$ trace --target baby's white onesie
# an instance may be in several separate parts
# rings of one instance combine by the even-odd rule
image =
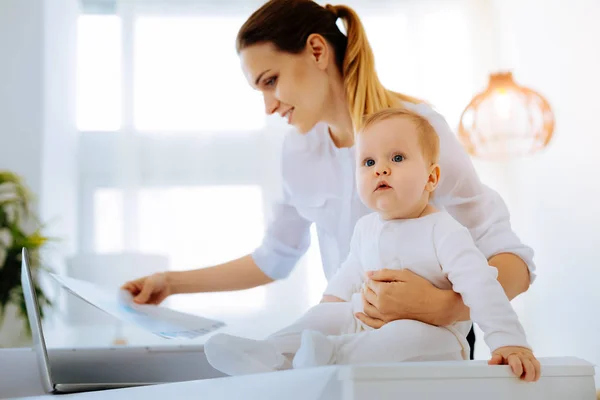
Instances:
[[[451,289],[461,294],[464,302],[470,309],[472,318],[484,332],[484,339],[491,351],[504,346],[520,346],[529,348],[524,331],[497,278],[497,270],[489,266],[486,259],[475,245],[469,231],[443,210],[417,219],[384,220],[376,213],[366,215],[357,222],[351,242],[349,256],[329,282],[324,294],[336,296],[346,302],[322,303],[312,308],[293,324],[272,335],[265,341],[250,341],[223,337],[215,338],[213,350],[209,341],[206,348],[209,361],[220,363],[219,349],[244,353],[242,358],[234,354],[239,365],[244,364],[244,369],[229,365],[227,373],[235,374],[239,371],[247,371],[248,365],[260,359],[258,365],[269,370],[289,368],[291,364],[278,355],[285,354],[295,355],[293,362],[294,368],[330,364],[466,359],[470,351],[466,338],[471,326],[471,321],[458,322],[449,326],[439,327],[412,320],[393,321],[378,329],[365,326],[353,315],[363,309],[361,290],[366,280],[366,272],[383,268],[394,269],[408,269],[428,280],[439,289]],[[215,355],[208,354],[212,349]]]

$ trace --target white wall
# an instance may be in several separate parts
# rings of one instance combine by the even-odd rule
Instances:
[[[501,35],[503,64],[512,66],[516,81],[541,92],[549,101],[554,110],[557,123],[554,138],[547,150],[537,155],[500,166],[506,171],[503,187],[512,212],[515,227],[523,239],[535,249],[538,279],[528,292],[517,302],[531,342],[540,356],[572,355],[600,364],[600,266],[598,251],[600,243],[600,179],[597,174],[600,169],[600,98],[600,3],[596,0],[574,0],[569,3],[562,0],[495,0]]]
[[[43,37],[43,0],[9,0],[0,2],[0,75],[0,169],[8,168],[22,175],[34,193],[39,193],[41,188],[41,164],[43,113]]]
[[[0,2],[0,122],[0,169],[8,169],[20,174],[38,199],[37,209],[43,221],[49,222],[47,234],[67,239],[61,244],[71,250],[75,232],[76,182],[75,79],[75,39],[78,8],[76,0],[63,0],[52,2],[51,6],[42,0],[8,0]]]
[[[60,0],[49,2],[41,0],[0,0],[0,89],[0,169],[8,169],[22,176],[28,186],[37,198],[36,209],[42,221],[48,224],[44,234],[62,239],[48,249],[44,262],[59,272],[63,270],[63,256],[74,252],[76,229],[76,190],[77,186],[75,112],[75,37],[78,9],[77,0]]]
[[[45,3],[43,40],[44,52],[43,85],[44,83],[43,145],[41,155],[42,186],[40,192],[41,199],[40,210],[41,218],[48,223],[47,234],[61,239],[48,254],[49,260],[55,268],[62,270],[64,255],[74,254],[77,242],[77,196],[78,176],[77,159],[78,155],[76,121],[76,43],[77,18],[79,13],[78,0],[59,0]]]

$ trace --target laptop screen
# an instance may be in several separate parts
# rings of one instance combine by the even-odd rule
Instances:
[[[30,267],[29,256],[27,249],[22,248],[21,278],[22,288],[32,334],[33,348],[37,356],[41,379],[45,390],[48,392],[54,391],[54,383],[51,377],[51,372],[49,360],[42,327],[39,305],[37,297],[35,292],[35,288]]]

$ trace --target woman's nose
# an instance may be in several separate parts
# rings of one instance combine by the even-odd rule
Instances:
[[[263,96],[265,108],[265,112],[267,115],[271,115],[277,110],[279,103],[277,99],[271,94],[264,94]]]

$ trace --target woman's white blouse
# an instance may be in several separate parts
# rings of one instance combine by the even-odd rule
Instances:
[[[283,199],[275,207],[273,216],[262,243],[252,254],[254,261],[265,274],[274,279],[286,278],[310,245],[310,225],[315,222],[325,277],[330,279],[348,255],[351,236],[357,220],[371,211],[360,201],[355,182],[355,159],[354,148],[337,148],[329,135],[327,125],[319,124],[307,134],[289,133],[284,140],[282,153]],[[416,104],[405,103],[406,107],[426,117],[438,133],[440,141],[440,182],[431,201],[437,208],[444,209],[469,230],[478,248],[488,259],[493,255],[506,252],[515,254],[527,262],[533,283],[535,268],[532,249],[523,244],[511,228],[508,209],[498,193],[481,183],[469,157],[442,116],[426,104]]]

